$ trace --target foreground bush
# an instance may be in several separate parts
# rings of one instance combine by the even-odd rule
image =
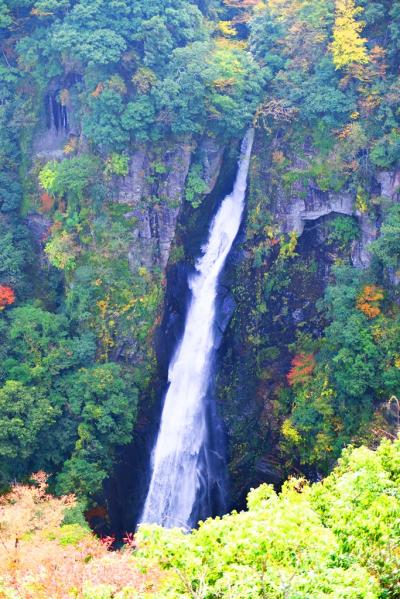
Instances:
[[[31,486],[17,485],[0,500],[0,599],[11,599],[63,599],[69,597],[91,599],[107,599],[112,597],[141,598],[152,596],[157,587],[159,572],[154,568],[147,574],[140,568],[129,547],[119,552],[110,552],[108,539],[102,540],[95,537],[84,524],[63,524],[64,517],[73,509],[76,500],[71,496],[56,498],[46,494],[45,475],[39,473],[36,477],[36,484]]]
[[[264,485],[251,492],[248,499],[248,511],[205,522],[192,535],[185,535],[177,530],[169,531],[156,527],[143,527],[138,535],[138,541],[142,554],[156,559],[171,575],[163,581],[161,597],[228,597],[237,599],[257,597],[303,599],[329,597],[336,599],[400,598],[400,440],[393,443],[384,442],[376,452],[363,448],[346,450],[334,472],[323,482],[310,486],[304,480],[292,480],[285,484],[281,494],[277,495],[270,486]]]
[[[322,482],[312,485],[301,479],[288,481],[279,495],[267,484],[249,493],[248,511],[208,520],[189,536],[177,529],[166,530],[156,526],[142,526],[134,541],[118,552],[109,552],[109,543],[96,538],[84,524],[64,524],[74,504],[73,497],[55,498],[47,495],[45,477],[39,474],[33,486],[16,485],[0,502],[0,598],[64,598],[71,597],[89,599],[155,598],[240,599],[262,597],[270,599],[395,599],[400,597],[400,439],[394,442],[384,441],[375,452],[366,448],[346,449],[332,474]]]

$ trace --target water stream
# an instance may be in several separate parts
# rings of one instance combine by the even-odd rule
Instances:
[[[223,496],[226,472],[215,473],[215,462],[222,462],[222,470],[226,469],[223,457],[217,455],[215,440],[217,423],[214,409],[210,409],[208,398],[214,353],[214,335],[218,281],[233,243],[239,231],[243,213],[250,159],[255,131],[249,130],[243,141],[237,176],[232,193],[225,197],[210,227],[208,240],[196,265],[196,273],[188,280],[192,296],[186,319],[183,337],[169,366],[169,387],[165,397],[160,426],[151,461],[151,478],[147,496],[140,520],[141,523],[156,523],[169,528],[176,526],[189,529],[196,525],[199,519],[211,515],[216,495]]]

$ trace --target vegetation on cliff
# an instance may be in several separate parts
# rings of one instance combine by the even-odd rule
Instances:
[[[83,499],[98,492],[111,468],[115,448],[130,441],[136,416],[137,398],[146,387],[154,367],[152,336],[162,301],[163,274],[156,259],[151,266],[132,266],[128,256],[135,251],[135,225],[143,212],[162,203],[174,204],[175,197],[156,197],[149,193],[137,211],[115,201],[116,179],[129,173],[129,155],[146,142],[160,145],[160,152],[150,167],[149,188],[168,171],[162,149],[174,141],[185,145],[207,133],[225,142],[238,137],[251,119],[260,98],[263,76],[245,43],[222,33],[216,20],[218,5],[181,0],[108,3],[96,0],[90,2],[5,0],[0,3],[1,76],[0,201],[0,251],[1,353],[3,360],[0,374],[2,438],[0,484],[27,476],[32,470],[45,469],[53,475],[51,484],[60,491],[75,490]],[[207,187],[195,163],[188,177],[186,199],[195,207]],[[39,230],[33,237],[30,222],[39,222]],[[50,138],[49,147],[42,140],[48,128]]]
[[[243,492],[250,464],[261,474],[283,478],[295,468],[313,477],[329,471],[344,445],[351,442],[372,442],[381,435],[395,434],[396,402],[388,403],[399,391],[399,327],[398,286],[399,250],[395,241],[400,231],[398,213],[399,124],[398,53],[399,9],[396,2],[312,2],[273,0],[255,6],[249,23],[249,48],[265,73],[267,92],[256,113],[258,132],[251,175],[245,258],[234,273],[234,287],[238,308],[228,332],[227,346],[220,371],[219,396],[232,438],[230,466],[233,480],[240,481],[236,489],[237,497]],[[309,211],[310,219],[301,237],[289,229]],[[244,415],[243,404],[252,406]],[[356,258],[361,247],[362,260]]]

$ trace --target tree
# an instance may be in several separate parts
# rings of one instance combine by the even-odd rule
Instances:
[[[43,188],[54,196],[60,199],[64,198],[68,201],[70,210],[72,212],[77,209],[84,198],[85,191],[89,190],[91,185],[95,184],[98,175],[99,162],[92,156],[87,154],[83,154],[61,162],[53,161],[48,162],[39,174],[39,181]]]
[[[366,48],[366,39],[361,37],[364,24],[355,18],[362,12],[362,7],[356,7],[354,0],[336,0],[336,11],[335,24],[333,32],[333,37],[332,50],[334,63],[337,69],[347,67],[354,63],[363,64],[367,63],[369,59]]]
[[[63,231],[59,234],[54,235],[50,241],[46,244],[45,251],[52,265],[59,269],[69,272],[75,269],[77,265],[77,258],[81,250],[74,236],[66,231]]]
[[[11,287],[4,285],[0,285],[0,311],[2,310],[6,307],[12,305],[15,301],[15,295],[14,291]]]
[[[9,213],[18,209],[21,199],[22,189],[19,181],[14,173],[8,169],[0,173],[0,212]],[[6,142],[10,144],[10,141]]]
[[[123,150],[129,145],[129,133],[123,126],[121,122],[121,118],[125,108],[125,102],[119,93],[111,89],[105,89],[97,95],[93,92],[87,102],[88,109],[83,118],[83,131],[90,141],[106,151],[114,150],[118,151]]]
[[[398,439],[392,443],[384,440],[375,452],[363,447],[356,449],[349,448],[344,451],[338,465],[333,472],[326,480],[312,488],[310,498],[312,506],[320,515],[324,524],[334,531],[343,555],[356,560],[362,565],[366,566],[383,587],[380,596],[395,597],[398,591],[398,573],[400,561],[396,548],[398,544],[399,524],[397,516],[398,504],[400,440]]]
[[[0,279],[2,283],[12,287],[14,289],[20,286],[23,278],[23,269],[26,264],[25,244],[23,239],[19,238],[18,232],[23,233],[15,227],[8,227],[8,230],[0,236]]]
[[[330,596],[334,597],[376,599],[383,596],[395,597],[398,589],[398,570],[400,563],[397,549],[399,532],[399,470],[400,440],[393,443],[383,442],[376,452],[363,447],[356,449],[350,448],[344,452],[338,466],[328,478],[311,486],[303,479],[293,479],[284,484],[281,494],[277,495],[271,486],[263,485],[251,491],[248,497],[248,510],[200,523],[199,528],[187,534],[177,529],[169,530],[154,526],[141,526],[137,535],[139,549],[138,554],[150,563],[155,557],[169,575],[163,582],[159,593],[168,596],[198,596],[267,597],[279,599],[284,595],[301,598]]]
[[[375,318],[381,313],[380,304],[381,300],[384,298],[384,294],[383,289],[378,287],[375,285],[365,285],[357,299],[357,308],[361,311],[370,319]]]
[[[3,29],[7,29],[12,23],[12,17],[10,13],[9,8],[4,1],[5,0],[1,0],[0,3],[0,30]]]
[[[153,136],[152,129],[154,130],[156,116],[153,98],[147,95],[143,95],[135,101],[128,103],[124,112],[121,118],[122,127],[128,132],[132,140],[141,142],[149,140]]]
[[[91,0],[76,3],[64,19],[55,26],[52,37],[53,46],[77,58],[87,65],[105,65],[111,63],[117,63],[120,59],[122,54],[127,48],[127,42],[124,35],[127,31],[127,16],[129,10],[125,2],[119,2],[115,7],[115,11],[108,11],[107,3],[102,0]]]
[[[82,369],[59,382],[59,390],[65,397],[72,415],[77,424],[77,437],[72,455],[65,463],[62,472],[58,477],[58,489],[62,492],[73,492],[86,497],[100,490],[102,482],[111,468],[114,448],[119,445],[124,445],[130,441],[137,408],[137,391],[123,375],[121,368],[115,364],[110,363]]]
[[[371,244],[371,251],[381,260],[385,267],[395,269],[400,269],[400,207],[396,205],[390,209],[383,222],[381,230],[381,235],[376,241]]]
[[[40,388],[31,385],[27,387],[21,382],[9,380],[0,389],[0,471],[3,479],[2,484],[15,477],[19,477],[29,472],[30,464],[36,455],[40,440],[40,435],[55,422],[56,417],[60,414],[59,406],[52,404]]]
[[[316,365],[314,356],[311,354],[298,354],[293,358],[292,363],[292,367],[287,376],[288,383],[292,386],[297,384],[301,384],[308,381],[314,370]]]

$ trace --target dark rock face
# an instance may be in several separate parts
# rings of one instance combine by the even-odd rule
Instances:
[[[31,232],[33,240],[39,247],[43,248],[46,241],[49,235],[50,229],[52,225],[52,222],[50,218],[43,215],[36,213],[32,213],[34,214],[29,214],[26,218],[26,224],[28,228]]]
[[[53,93],[49,92],[45,97],[45,108],[47,129],[49,130],[54,128],[57,132],[64,131],[68,134],[69,128],[68,110],[66,104],[61,103],[58,96],[59,90]]]
[[[36,266],[38,269],[38,276],[41,271],[44,273],[48,271],[50,265],[47,256],[44,251],[45,246],[50,234],[52,223],[51,219],[41,214],[34,213],[28,215],[25,220],[25,223],[30,233],[33,246],[37,257]]]
[[[224,147],[219,144],[217,140],[213,138],[205,138],[200,145],[200,151],[203,174],[203,179],[207,186],[206,193],[208,194],[212,192],[216,184],[218,178],[222,163],[224,151]]]
[[[185,262],[180,262],[171,267],[168,272],[168,282],[165,297],[165,302],[164,313],[162,323],[156,335],[156,349],[158,365],[166,381],[167,378],[169,362],[179,341],[182,337],[188,305],[190,301],[190,292],[188,286],[188,279],[194,269]]]
[[[216,349],[220,348],[224,334],[227,328],[236,308],[236,302],[231,292],[225,288],[222,287],[218,294],[218,303],[220,307],[216,319],[215,344]]]
[[[266,456],[261,456],[256,462],[254,467],[255,473],[255,481],[258,474],[259,478],[259,485],[266,481],[276,486],[280,486],[282,483],[282,471],[279,466],[279,464],[274,463]],[[256,481],[254,486],[258,486],[257,485]]]
[[[280,403],[277,392],[290,367],[291,355],[287,346],[295,341],[295,332],[299,327],[303,332],[318,336],[322,333],[325,323],[323,317],[316,309],[316,303],[323,295],[330,278],[330,271],[336,255],[326,244],[326,227],[328,216],[307,224],[296,248],[297,256],[285,265],[274,271],[274,260],[260,273],[255,271],[245,252],[231,266],[232,291],[236,304],[236,308],[222,339],[218,357],[216,394],[227,432],[231,492],[230,508],[244,508],[248,490],[264,482],[279,486],[288,476],[278,445],[280,423],[277,417]],[[264,281],[264,274],[269,277],[276,277],[282,286],[277,293],[272,293],[265,307],[259,312],[260,283]]]
[[[381,187],[381,193],[382,197],[386,198],[393,201],[398,202],[400,201],[400,170],[395,171],[383,171],[376,176]]]
[[[37,130],[33,139],[33,153],[35,158],[45,161],[52,160],[62,160],[65,156],[64,148],[69,143],[73,142],[76,148],[85,146],[81,133],[81,127],[78,102],[75,85],[80,79],[79,74],[71,73],[63,79],[56,80],[44,96],[42,113]]]

